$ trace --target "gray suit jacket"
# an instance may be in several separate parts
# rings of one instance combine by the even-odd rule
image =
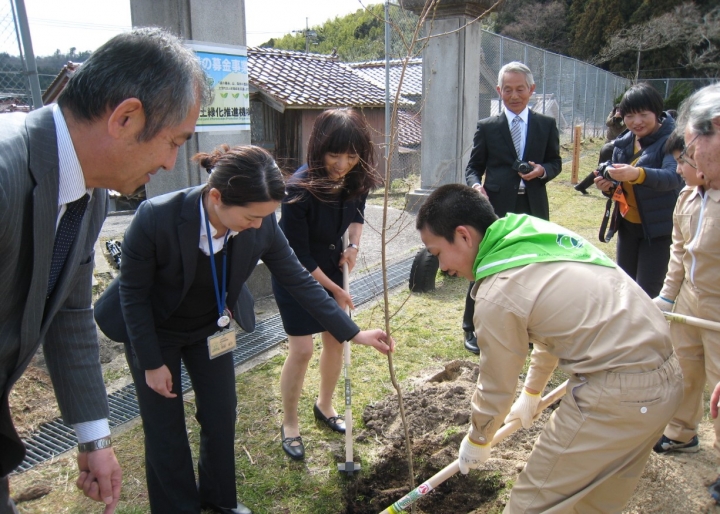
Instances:
[[[122,246],[121,274],[106,290],[95,304],[95,318],[101,330],[111,339],[131,344],[141,369],[156,369],[164,364],[155,327],[169,318],[182,302],[194,280],[199,249],[200,221],[199,204],[204,186],[198,186],[156,197],[141,204],[125,234]],[[298,261],[273,214],[264,219],[260,228],[244,230],[229,240],[228,244],[232,246],[229,267],[231,280],[227,292],[227,305],[232,307],[234,316],[244,330],[250,332],[255,328],[253,300],[245,283],[261,258],[276,279],[330,332],[340,341],[351,340],[360,330]]]
[[[517,172],[512,170],[512,165],[517,157],[505,114],[503,109],[498,116],[486,118],[478,122],[470,158],[466,170],[466,183],[471,186],[476,183],[481,183],[485,174],[484,187],[488,195],[488,199],[499,217],[503,217],[509,212],[515,212],[520,178]],[[526,182],[526,192],[532,215],[549,220],[549,208],[546,188],[546,184],[561,172],[562,162],[559,152],[559,135],[555,119],[530,110],[527,135],[522,160],[535,162],[544,166],[548,177],[534,179]]]
[[[0,265],[0,476],[8,475],[22,460],[26,451],[14,428],[8,407],[8,396],[13,385],[25,370],[38,347],[42,344],[58,402],[65,422],[70,424],[105,418],[108,414],[107,399],[100,364],[96,330],[92,314],[92,290],[93,248],[106,215],[107,191],[96,189],[89,203],[80,229],[51,297],[45,301],[52,257],[57,211],[59,170],[55,127],[51,108],[47,107],[28,114],[3,115],[0,119]]]

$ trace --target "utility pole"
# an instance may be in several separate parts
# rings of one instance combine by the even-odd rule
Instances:
[[[302,34],[305,38],[305,54],[309,53],[309,47],[311,38],[317,38],[317,31],[309,31],[309,20],[306,16],[306,29],[302,30],[293,30],[292,33],[298,33]]]

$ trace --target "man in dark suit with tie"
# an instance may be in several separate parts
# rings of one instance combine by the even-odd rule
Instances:
[[[559,152],[559,135],[555,119],[530,110],[527,105],[536,88],[531,70],[521,62],[512,62],[503,66],[499,72],[497,90],[502,99],[503,108],[499,115],[483,119],[478,122],[470,158],[466,170],[466,183],[488,198],[498,216],[502,217],[509,213],[528,214],[548,220],[549,212],[546,184],[560,173],[562,164]],[[463,325],[465,336],[465,348],[474,353],[479,353],[473,327],[474,300],[470,296],[471,284],[467,294]],[[526,163],[529,171],[522,169],[521,163]]]
[[[9,407],[9,393],[41,344],[64,421],[74,427],[79,443],[77,487],[90,497],[105,504],[105,514],[115,511],[121,488],[121,470],[111,445],[107,401],[92,310],[92,289],[93,249],[107,212],[107,188],[131,194],[161,168],[173,169],[179,147],[193,135],[201,104],[208,98],[206,78],[195,56],[177,38],[162,30],[145,28],[118,35],[96,51],[75,73],[56,104],[29,113],[0,116],[0,381],[0,514],[17,513],[9,494],[8,476],[22,461],[26,451],[14,427]]]

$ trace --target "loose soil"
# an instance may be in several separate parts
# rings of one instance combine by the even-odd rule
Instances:
[[[410,432],[416,487],[456,459],[458,446],[464,436],[469,419],[470,400],[478,374],[478,365],[467,361],[453,361],[412,381],[403,393],[406,416]],[[417,514],[448,514],[467,513],[480,514],[502,512],[509,495],[509,491],[528,459],[534,443],[551,413],[551,409],[546,409],[541,418],[528,430],[521,429],[494,448],[492,456],[480,471],[472,471],[466,476],[457,473],[415,504]],[[705,489],[718,475],[712,446],[713,434],[710,422],[704,421],[700,431],[701,450],[696,454],[651,455],[637,490],[626,508],[625,513],[720,513]],[[362,471],[356,478],[348,480],[345,514],[367,514],[380,512],[409,492],[407,461],[402,425],[396,396],[392,395],[366,408],[362,416],[367,428],[358,434],[357,441],[373,440],[379,443],[372,470]],[[338,460],[343,460],[344,455],[338,455]]]

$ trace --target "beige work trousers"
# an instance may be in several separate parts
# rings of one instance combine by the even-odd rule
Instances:
[[[664,431],[665,437],[682,442],[689,442],[697,433],[698,426],[704,415],[703,395],[706,382],[713,389],[720,380],[720,332],[700,328],[678,323],[671,323],[671,334],[673,346],[680,363],[683,374],[684,396],[683,401]],[[697,317],[714,321],[720,321],[720,299],[701,299],[697,289],[685,280],[676,299],[675,313]],[[714,421],[715,438],[714,447],[720,457],[720,416]]]
[[[557,410],[553,413],[536,443],[525,468],[514,485],[504,513],[620,513],[632,494],[642,473],[651,450],[682,398],[682,376],[678,360],[673,354],[661,367],[653,371],[640,373],[621,373],[603,372],[571,377],[566,394]]]

